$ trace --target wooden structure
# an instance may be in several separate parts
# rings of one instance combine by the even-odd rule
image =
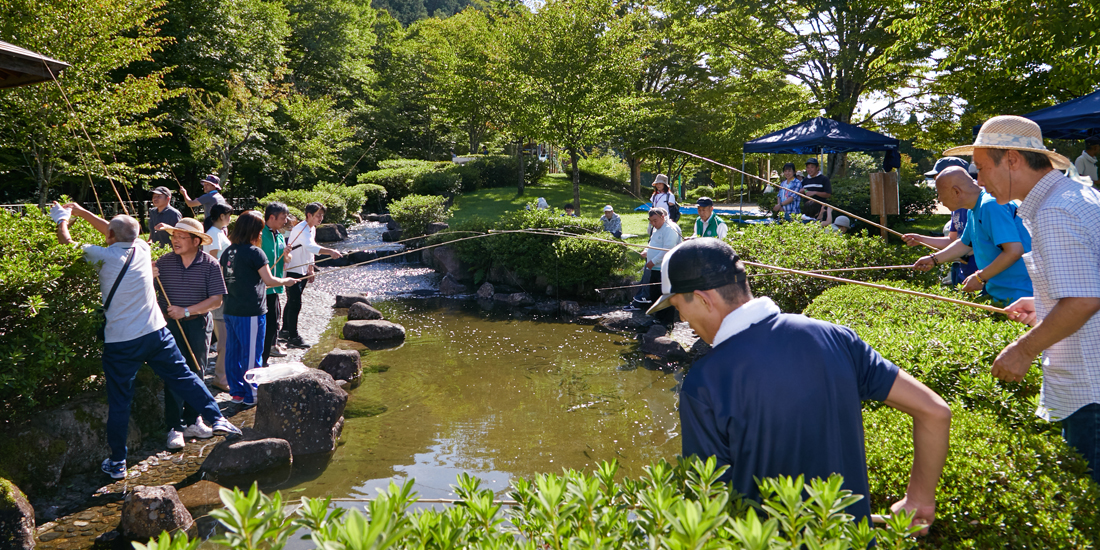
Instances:
[[[876,172],[870,174],[870,198],[872,215],[879,215],[882,228],[880,230],[882,237],[888,241],[887,224],[887,215],[895,215],[900,214],[900,200],[899,195],[898,172],[892,171],[890,172]]]
[[[0,88],[9,88],[37,83],[51,80],[71,65],[62,61],[56,60],[0,40]]]

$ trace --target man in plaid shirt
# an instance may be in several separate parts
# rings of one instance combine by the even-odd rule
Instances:
[[[1022,200],[1017,212],[1032,235],[1032,251],[1022,256],[1034,287],[1034,298],[1022,298],[1008,307],[1009,317],[1035,327],[1008,346],[995,359],[991,373],[1004,381],[1020,381],[1025,377],[1034,359],[1042,353],[1043,385],[1037,415],[1049,421],[1061,421],[1064,440],[1082,454],[1092,469],[1092,479],[1100,481],[1100,335],[1100,202],[1100,192],[1073,181],[1058,171],[1069,167],[1069,159],[1045,148],[1039,127],[1030,120],[1014,116],[999,116],[986,121],[972,146],[949,149],[946,154],[972,152],[981,182],[1001,205],[1013,200]]]

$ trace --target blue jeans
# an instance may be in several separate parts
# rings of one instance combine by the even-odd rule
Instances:
[[[648,286],[640,286],[633,299],[635,303],[641,301],[639,300],[649,299],[650,290]],[[643,268],[643,275],[638,285],[648,285],[652,276],[652,270],[649,268]]]
[[[1067,443],[1081,454],[1087,461],[1091,470],[1091,475],[1094,481],[1100,482],[1100,464],[1096,463],[1100,455],[1100,404],[1093,403],[1079,409],[1067,418],[1061,421],[1063,437]]]
[[[244,377],[247,371],[262,367],[262,355],[265,336],[266,316],[241,317],[224,314],[227,332],[225,370],[230,393],[234,397],[239,397],[250,403],[255,401],[256,397],[250,384],[246,383]]]
[[[178,326],[176,320],[168,319],[168,328],[190,368],[197,373],[201,380],[207,369],[208,328],[212,325],[209,313],[196,319],[189,320],[181,319]],[[170,429],[182,432],[186,426],[194,424],[200,413],[196,409],[185,403],[174,394],[166,389],[165,394],[165,418],[166,426]],[[184,337],[190,344],[190,350],[183,341]],[[198,364],[193,363],[192,352],[194,353],[194,359]],[[184,333],[179,333],[181,325]]]
[[[130,408],[134,393],[133,385],[136,374],[143,364],[148,364],[164,382],[166,393],[171,392],[200,412],[209,425],[222,416],[219,407],[201,379],[189,369],[172,336],[166,327],[129,341],[104,344],[102,364],[107,384],[109,411],[106,428],[108,444],[111,449],[111,461],[121,461],[126,459],[128,450],[126,445],[130,416]]]

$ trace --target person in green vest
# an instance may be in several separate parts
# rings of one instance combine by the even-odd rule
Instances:
[[[283,277],[285,264],[284,257],[284,252],[286,245],[284,236],[280,232],[286,224],[289,212],[287,206],[280,202],[272,202],[265,207],[265,226],[262,231],[261,242],[261,248],[268,258],[271,271],[275,277]],[[266,292],[267,310],[262,364],[266,366],[270,357],[283,357],[287,354],[278,347],[277,337],[281,315],[281,304],[279,295],[283,293],[283,286],[268,288]]]
[[[691,238],[706,237],[712,237],[720,239],[724,239],[728,232],[728,227],[726,223],[713,212],[713,200],[708,197],[700,197],[697,201],[698,217],[695,222],[695,226],[694,233]]]

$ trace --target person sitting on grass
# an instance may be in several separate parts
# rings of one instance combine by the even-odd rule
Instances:
[[[242,432],[222,415],[217,403],[203,382],[186,364],[157,304],[154,288],[156,273],[148,243],[137,238],[140,226],[133,217],[118,214],[108,222],[74,203],[61,206],[54,202],[50,214],[57,226],[57,237],[61,244],[75,244],[81,248],[85,260],[97,267],[101,291],[106,295],[104,313],[106,320],[102,359],[109,408],[106,429],[110,456],[101,463],[101,471],[116,480],[126,478],[127,441],[134,380],[139,369],[146,364],[163,380],[166,388],[199,412],[216,434],[240,436]],[[73,213],[106,237],[106,247],[74,242],[69,232],[70,218]]]
[[[606,205],[603,210],[604,213],[600,220],[602,222],[603,230],[611,234],[617,239],[622,239],[622,226],[621,217],[616,213],[611,205]]]

